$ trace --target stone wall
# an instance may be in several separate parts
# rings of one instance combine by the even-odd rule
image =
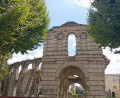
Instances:
[[[112,92],[115,92],[115,96],[116,98],[120,98],[120,74],[106,74],[105,77],[106,90],[105,88],[107,95],[108,96],[112,96]]]
[[[62,25],[63,26],[53,27],[53,29],[52,29],[48,31],[46,40],[44,44],[44,48],[42,62],[42,94],[47,96],[50,98],[57,98],[58,95],[59,97],[60,98],[66,98],[67,93],[66,90],[65,86],[68,85],[68,86],[72,83],[67,79],[68,75],[72,75],[76,74],[80,77],[83,82],[81,83],[85,84],[83,86],[85,90],[85,94],[86,98],[105,98],[105,78],[104,71],[109,61],[102,53],[102,49],[98,47],[100,46],[99,45],[95,43],[94,39],[91,38],[89,34],[88,35],[86,31],[88,26],[79,24],[73,22],[69,22]],[[70,34],[74,34],[76,37],[76,55],[71,57],[69,56],[68,55],[68,37]],[[75,69],[71,74],[68,74],[65,70],[65,69],[72,68],[74,68],[73,67],[78,69],[80,72],[84,74],[85,75],[77,74]],[[64,75],[61,74],[64,72],[66,72]],[[80,80],[75,82],[79,82],[80,84]],[[71,71],[70,70],[66,70],[69,72]],[[64,79],[60,78],[63,77],[64,77]]]
[[[15,63],[10,66],[10,73],[6,76],[4,88],[4,95],[13,96],[24,96],[24,95],[28,96],[32,96],[32,94],[37,96],[40,94],[44,95],[48,98],[67,98],[67,88],[73,83],[79,83],[84,87],[85,91],[85,98],[105,98],[105,78],[104,71],[109,61],[102,53],[102,50],[94,41],[86,31],[88,26],[84,25],[78,24],[74,22],[69,22],[60,26],[54,27],[48,31],[44,45],[43,56],[44,57],[32,60],[28,60],[20,62]],[[68,56],[68,36],[73,33],[76,37],[76,55],[74,56]],[[36,69],[37,69],[40,62],[42,62],[42,72],[41,84],[40,81],[40,74],[39,70],[36,74]],[[26,73],[27,68],[30,63],[32,63],[32,70],[27,71]],[[18,74],[18,68],[21,64],[21,72],[22,73]],[[78,77],[77,78],[73,77],[73,75],[77,75]],[[69,78],[69,76],[71,77],[73,78]]]
[[[40,91],[41,89],[41,69],[38,68],[40,63],[41,63],[42,59],[43,58],[38,58],[36,59],[30,60],[26,60],[19,62],[13,63],[15,64],[10,65],[9,72],[9,74],[5,77],[4,82],[3,96],[29,96],[29,97],[33,95],[36,96],[40,96],[38,95],[42,92]],[[28,69],[28,65],[31,64],[32,68],[33,69]],[[21,69],[18,68],[21,66]]]

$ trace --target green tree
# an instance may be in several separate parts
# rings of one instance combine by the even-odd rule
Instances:
[[[0,55],[0,83],[2,81],[7,74],[8,73],[8,69],[9,65],[7,64],[7,60],[13,56],[11,54],[7,54],[7,55],[2,56],[4,55]]]
[[[94,0],[93,4],[92,2],[92,7],[89,11],[88,26],[89,30],[88,28],[88,33],[94,38],[95,38],[96,43],[101,44],[99,45],[104,47],[108,46],[112,49],[114,48],[118,48],[120,45],[120,0]],[[118,52],[119,51],[115,52],[118,53]]]
[[[1,0],[0,3],[0,54],[4,55],[10,52],[11,53],[16,53],[20,52],[23,54],[27,52],[27,50],[33,50],[40,46],[40,43],[43,43],[44,38],[46,33],[48,29],[49,19],[48,14],[46,8],[45,1],[43,0]]]
[[[78,96],[78,95],[74,93],[71,95],[75,98],[79,97]]]
[[[1,66],[0,69],[0,84],[4,78],[8,73],[8,65],[4,65],[6,66]]]
[[[78,94],[83,94],[83,90],[80,89],[80,87],[76,86],[75,93]]]
[[[45,36],[46,31],[47,33],[49,23],[49,19],[48,14],[44,0],[0,0],[0,79],[3,80],[3,79],[7,73],[8,72],[7,61],[11,56],[10,55],[15,52],[16,53],[20,52],[23,54],[27,52],[27,50],[33,50],[37,48],[42,43],[43,43]]]

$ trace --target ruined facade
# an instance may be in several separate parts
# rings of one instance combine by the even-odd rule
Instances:
[[[29,97],[34,95],[38,96],[41,92],[40,89],[41,91],[41,69],[38,68],[40,63],[41,63],[41,58],[36,58],[38,59],[30,60],[26,60],[21,62],[17,62],[11,65],[10,66],[10,70],[9,74],[5,77],[4,83],[3,94],[1,95],[6,96],[29,96]],[[28,69],[28,65],[30,64],[32,65],[32,69]],[[19,68],[21,65],[21,69],[20,69],[21,71],[19,72]]]
[[[58,27],[54,27],[47,32],[46,40],[45,40],[43,53],[43,57],[37,59],[24,61],[16,63],[10,66],[10,72],[8,76],[6,77],[4,85],[4,95],[13,96],[25,96],[23,95],[29,96],[36,95],[34,96],[39,96],[40,94],[44,95],[48,98],[67,98],[67,90],[70,85],[74,83],[78,83],[82,85],[84,87],[85,93],[85,98],[105,98],[105,78],[104,71],[106,67],[109,62],[107,58],[102,54],[102,50],[94,41],[86,32],[88,26],[84,25],[78,24],[74,22],[68,22]],[[68,37],[70,34],[74,34],[76,38],[76,55],[74,56],[69,56],[68,53]],[[32,68],[31,72],[28,72],[29,76],[26,75],[25,72],[29,63],[32,63]],[[42,68],[41,66],[42,71],[38,70],[38,66],[41,61],[42,63]],[[18,76],[18,68],[21,64],[21,72]],[[73,77],[76,75],[78,77]],[[41,73],[41,77],[40,79],[40,75]]]

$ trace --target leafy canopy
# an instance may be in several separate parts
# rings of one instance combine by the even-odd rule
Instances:
[[[45,1],[43,0],[1,0],[0,3],[0,54],[4,55],[10,52],[11,53],[15,52],[16,53],[20,52],[23,54],[27,52],[27,50],[31,50],[36,49],[39,45],[40,47],[40,43],[43,43],[45,35],[48,29],[49,19],[48,14],[46,8]]]
[[[8,73],[8,69],[9,65],[7,64],[7,60],[13,56],[9,53],[9,54],[2,56],[4,55],[0,55],[0,83]]]
[[[7,76],[8,70],[8,66],[7,61],[11,56],[13,52],[17,53],[20,52],[23,54],[27,52],[27,50],[31,50],[35,49],[44,41],[45,33],[47,32],[49,23],[49,19],[46,7],[45,2],[44,0],[0,0],[0,83],[4,78],[6,74]]]
[[[88,26],[89,27],[88,32],[93,38],[95,38],[96,43],[97,43],[104,47],[108,46],[112,49],[114,48],[118,48],[120,45],[120,0],[94,0],[93,4],[92,2],[92,7],[89,11]]]

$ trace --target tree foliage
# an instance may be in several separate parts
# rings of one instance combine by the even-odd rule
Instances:
[[[11,53],[15,52],[16,53],[20,52],[23,54],[27,52],[27,50],[31,50],[35,49],[43,42],[45,34],[48,28],[49,20],[48,14],[46,8],[46,6],[44,0],[1,0],[0,3],[0,54],[4,55],[10,52]]]
[[[40,43],[43,43],[45,35],[48,29],[49,21],[48,13],[46,8],[45,1],[43,0],[0,0],[0,81],[3,80],[3,79],[7,73],[8,72],[7,61],[11,56],[11,54],[15,52],[16,53],[20,52],[23,54],[27,52],[27,50],[33,50],[40,46]]]
[[[71,95],[75,98],[77,98],[78,95],[74,93]]]
[[[8,65],[6,66],[1,66],[0,69],[0,83],[8,73]]]
[[[4,55],[0,55],[0,83],[2,81],[7,74],[8,73],[8,69],[9,65],[7,64],[7,60],[13,56],[9,53],[9,54],[2,56]]]
[[[77,94],[83,94],[83,90],[79,88],[81,87],[79,86],[80,87],[76,86],[75,89],[76,87],[75,92]]]
[[[88,33],[94,38],[95,38],[96,43],[101,44],[99,45],[104,47],[108,46],[112,49],[114,48],[118,48],[120,45],[120,0],[94,0],[93,4],[92,2],[92,7],[89,11],[88,26],[89,30],[88,28]]]

